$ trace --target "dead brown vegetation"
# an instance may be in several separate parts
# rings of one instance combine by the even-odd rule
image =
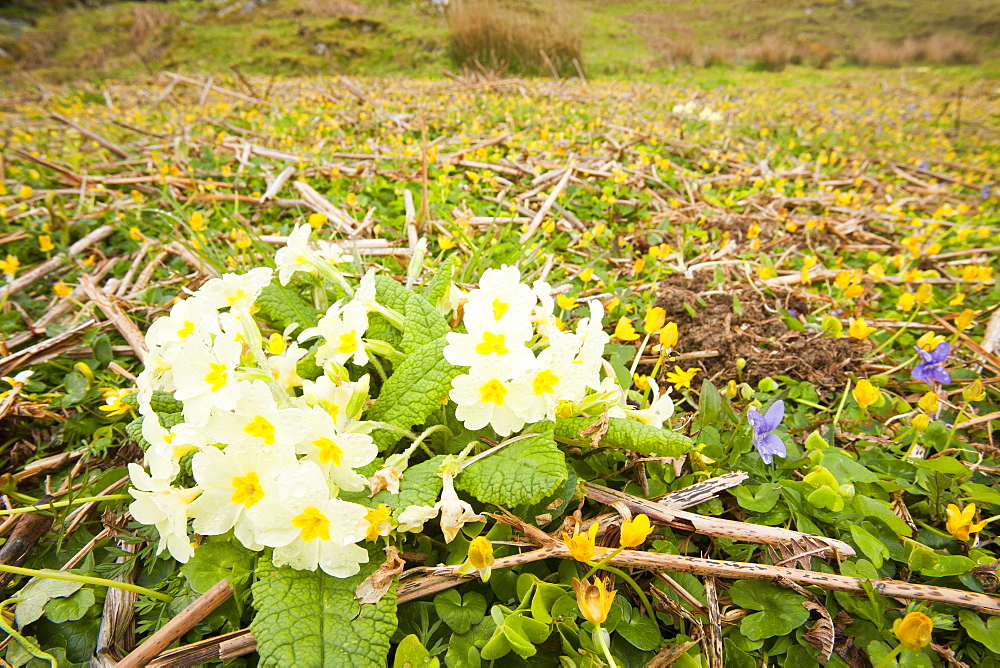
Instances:
[[[909,38],[901,42],[870,38],[862,40],[851,56],[858,65],[880,67],[896,67],[907,64],[924,62],[938,64],[970,64],[980,62],[982,56],[979,46],[966,35],[947,31],[920,38]]]
[[[364,16],[367,12],[365,6],[351,0],[300,0],[298,6],[299,12],[310,17],[327,18],[340,18],[345,17],[354,18]]]
[[[568,13],[557,7],[547,11],[503,5],[495,0],[464,0],[449,8],[448,15],[451,49],[459,64],[468,67],[477,65],[491,69],[532,75],[549,74],[553,69],[562,76],[576,74],[575,60],[579,63],[582,59],[582,41],[579,31],[567,20]]]

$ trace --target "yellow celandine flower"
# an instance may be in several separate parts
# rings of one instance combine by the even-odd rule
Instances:
[[[877,331],[877,328],[868,326],[863,319],[857,319],[851,318],[849,321],[848,333],[850,337],[861,339],[867,339],[871,333]]]
[[[640,514],[631,520],[625,522],[621,525],[620,536],[620,546],[626,548],[635,547],[642,544],[652,532],[653,528],[647,515]]]
[[[677,389],[686,388],[690,389],[693,378],[700,370],[699,368],[690,368],[683,370],[678,366],[674,365],[674,370],[666,375],[666,380],[674,385]]]
[[[678,331],[678,325],[674,322],[669,322],[659,331],[659,342],[662,347],[666,349],[671,349],[677,344],[679,336]]]
[[[954,296],[949,300],[948,304],[952,306],[957,306],[963,304],[965,299],[966,294],[962,292],[956,292]]]
[[[578,277],[581,281],[585,282],[589,282],[594,280],[594,273],[592,267],[588,267],[579,273]]]
[[[958,540],[963,541],[969,541],[970,534],[979,532],[991,521],[996,518],[990,518],[977,523],[972,521],[976,514],[976,505],[971,503],[961,510],[954,504],[949,504],[946,509],[947,518],[946,525],[947,530]]]
[[[649,377],[646,375],[642,375],[634,372],[633,376],[633,380],[636,388],[641,391],[645,391],[649,386]]]
[[[478,572],[482,581],[487,582],[490,577],[492,567],[495,562],[494,552],[492,544],[489,540],[481,536],[472,540],[470,544],[466,561],[456,570],[462,574],[470,574],[474,571]]]
[[[634,261],[632,271],[633,271],[633,275],[637,276],[644,270],[646,262],[644,258],[640,257]]]
[[[582,614],[587,620],[596,625],[600,625],[606,620],[617,592],[613,589],[609,593],[602,579],[597,577],[594,584],[574,578],[573,583],[578,605]]]
[[[981,379],[976,379],[975,381],[962,390],[962,395],[964,400],[968,402],[980,401],[984,399],[985,393]]]
[[[916,301],[923,304],[927,303],[933,298],[933,285],[926,283],[922,283],[918,288],[915,294]]]
[[[869,275],[873,277],[877,281],[883,281],[886,276],[884,268],[879,264],[877,263],[870,266],[867,271]]]
[[[963,281],[969,282],[976,281],[978,276],[978,268],[974,265],[967,265],[963,267],[961,276]]]
[[[972,309],[966,308],[955,318],[955,325],[960,331],[969,328],[973,323],[973,317],[974,313]]]
[[[204,227],[204,218],[202,212],[193,212],[189,220],[189,225],[193,231],[201,231]]]
[[[131,390],[120,390],[112,388],[103,388],[103,392],[105,399],[105,404],[99,407],[100,410],[106,413],[108,417],[112,417],[122,415],[132,410],[131,406],[124,404],[121,400],[124,395],[131,393]]]
[[[449,250],[456,247],[457,245],[453,238],[445,234],[438,234],[437,236],[438,244],[442,250]]]
[[[11,280],[14,278],[18,270],[20,263],[16,256],[11,254],[7,254],[5,259],[0,261],[0,271],[4,274]]]
[[[923,272],[919,269],[910,269],[903,274],[903,278],[904,282],[913,283],[921,281],[923,277]]]
[[[308,217],[307,221],[311,228],[317,229],[325,225],[328,219],[326,215],[321,213],[313,213]]]
[[[944,341],[945,337],[942,335],[936,335],[932,332],[928,331],[917,340],[917,345],[924,350],[930,352],[934,351],[940,342]]]
[[[380,536],[388,535],[391,529],[391,510],[384,504],[379,504],[378,508],[369,509],[366,514],[365,517],[369,524],[366,534],[366,539],[370,541],[374,541]]]
[[[864,409],[877,402],[880,396],[880,390],[876,387],[867,379],[861,379],[852,391],[852,395],[860,407]]]
[[[654,334],[658,332],[664,327],[665,321],[665,310],[660,307],[651,307],[647,309],[644,321],[644,328],[647,333]]]
[[[27,199],[31,197],[33,193],[33,189],[27,185],[21,187],[19,194],[20,199]]]
[[[141,242],[144,238],[140,230],[136,227],[129,228],[129,235],[132,240],[139,242]]]
[[[588,562],[592,560],[597,553],[596,540],[596,536],[599,526],[599,522],[593,522],[588,531],[580,534],[579,527],[576,528],[572,536],[564,532],[562,536],[567,548],[575,559],[582,562]]]
[[[850,272],[845,271],[841,271],[837,273],[834,279],[834,284],[838,289],[845,290],[850,284],[851,280],[851,276]]]
[[[928,616],[920,612],[910,612],[904,617],[893,622],[893,633],[902,645],[907,649],[913,651],[919,650],[931,642],[931,636],[933,628],[933,622]]]
[[[570,310],[574,309],[576,305],[576,301],[574,298],[561,294],[556,297],[556,302],[559,307],[564,310]]]
[[[918,413],[912,417],[911,422],[914,428],[916,428],[919,432],[923,432],[927,428],[929,424],[929,416],[923,413]]]
[[[923,410],[927,412],[933,412],[938,410],[940,403],[937,393],[932,391],[927,391],[918,401],[918,406]]]
[[[901,310],[906,311],[912,309],[916,302],[915,296],[909,292],[902,292],[898,299],[898,305]]]
[[[765,280],[776,277],[778,272],[772,267],[762,266],[758,267],[756,271],[760,279]]]
[[[53,287],[53,291],[57,296],[61,297],[65,297],[72,293],[73,289],[69,286],[65,284],[61,283],[56,283]]]
[[[49,235],[40,235],[38,238],[39,247],[41,252],[47,253],[53,250],[55,246],[54,246]]]
[[[622,316],[617,323],[615,329],[614,337],[622,341],[632,341],[638,339],[639,335],[627,317]]]
[[[849,299],[853,299],[859,296],[864,293],[864,287],[858,284],[849,286],[845,292],[845,297]]]

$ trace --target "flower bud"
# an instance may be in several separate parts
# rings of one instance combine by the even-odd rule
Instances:
[[[893,624],[893,632],[902,645],[908,650],[917,651],[930,643],[933,623],[929,617],[920,612],[910,612],[904,618],[895,620]]]

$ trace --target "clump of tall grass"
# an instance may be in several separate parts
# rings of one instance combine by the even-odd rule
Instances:
[[[932,34],[926,37],[911,37],[899,43],[880,39],[868,39],[862,40],[852,54],[852,60],[859,65],[878,67],[896,67],[907,64],[924,62],[938,64],[970,64],[980,62],[982,56],[978,45],[966,36],[958,33],[945,32]]]
[[[448,5],[448,17],[451,49],[457,61],[464,66],[479,65],[490,69],[530,75],[550,74],[553,69],[562,76],[576,74],[575,60],[579,63],[582,59],[582,41],[579,31],[567,18],[567,13],[556,8],[544,11],[502,3],[497,0],[463,0]]]

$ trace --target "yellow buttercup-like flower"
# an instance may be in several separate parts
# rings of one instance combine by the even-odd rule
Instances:
[[[613,590],[609,592],[602,579],[597,578],[594,584],[574,578],[573,585],[577,598],[577,602],[581,612],[586,619],[597,626],[606,620],[617,591]]]
[[[917,345],[926,351],[930,352],[934,351],[939,343],[945,340],[944,335],[936,335],[932,332],[928,331],[917,340]]]
[[[679,336],[677,324],[674,322],[669,322],[659,331],[659,342],[662,347],[667,349],[672,348],[677,344]]]
[[[639,335],[627,317],[622,316],[617,323],[615,329],[614,337],[622,341],[632,341],[638,339]]]
[[[647,333],[654,334],[658,332],[664,327],[665,321],[665,310],[660,307],[650,307],[647,310],[644,320],[644,327]]]
[[[674,365],[674,370],[666,375],[666,380],[674,385],[677,389],[684,388],[690,388],[693,377],[701,370],[697,368],[690,368],[683,370],[678,366]]]
[[[917,651],[930,643],[933,626],[932,620],[926,615],[920,612],[910,612],[904,617],[893,622],[893,632],[904,647],[912,651]]]
[[[870,334],[876,331],[876,328],[868,326],[863,319],[857,319],[851,318],[849,321],[848,333],[850,337],[861,339],[867,339]]]
[[[596,536],[599,526],[598,522],[594,522],[586,533],[579,533],[579,526],[572,536],[564,532],[562,535],[565,543],[570,552],[575,559],[582,562],[587,562],[593,559],[597,552],[596,541]]]
[[[946,528],[955,538],[961,541],[968,541],[971,533],[976,533],[982,530],[994,517],[977,523],[972,521],[976,513],[976,505],[970,503],[960,510],[955,504],[949,504],[946,509],[947,517]]]
[[[963,399],[968,402],[979,401],[983,400],[985,397],[985,393],[981,379],[976,379],[975,381],[962,390],[962,395]]]
[[[643,543],[652,532],[653,528],[647,515],[641,514],[631,520],[623,523],[620,532],[620,546],[626,548],[635,547]]]
[[[880,390],[876,387],[867,379],[861,379],[852,391],[852,395],[860,407],[864,409],[878,401],[880,394]]]
[[[464,574],[469,574],[474,571],[478,572],[483,582],[488,582],[492,567],[495,561],[494,553],[492,543],[487,539],[481,536],[472,540],[470,544],[466,561],[457,571]]]
[[[922,396],[918,401],[918,406],[925,411],[932,412],[938,410],[940,403],[937,393],[929,391]]]

